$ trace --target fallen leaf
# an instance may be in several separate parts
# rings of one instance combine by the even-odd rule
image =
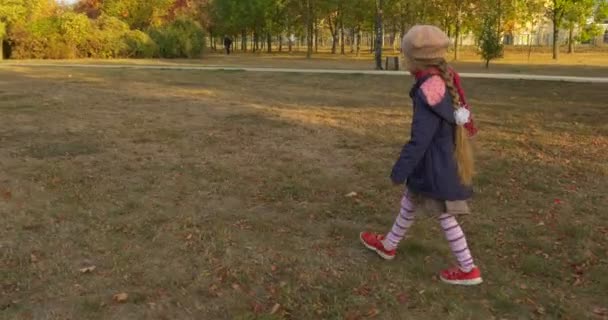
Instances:
[[[31,263],[35,263],[38,262],[38,259],[36,255],[32,253],[31,255],[30,253],[30,259]]]
[[[563,201],[557,198],[555,200],[554,198],[554,203],[557,205],[561,204],[562,202]]]
[[[346,195],[345,196],[349,198],[352,198],[357,196],[359,194],[355,192],[351,192]]]
[[[366,316],[369,317],[374,317],[380,314],[380,311],[376,308],[372,308],[367,312]]]
[[[7,201],[11,199],[12,197],[12,192],[7,190],[2,193],[3,198]]]
[[[407,303],[409,299],[407,295],[404,293],[402,293],[397,296],[397,300],[402,304],[406,304]]]
[[[188,234],[186,238],[186,240],[191,240],[193,236],[192,234]]]
[[[599,307],[595,307],[592,312],[597,315],[600,316],[607,316],[608,314],[608,308]]]
[[[370,295],[372,291],[373,290],[369,287],[365,285],[363,285],[359,287],[354,289],[353,290],[356,295],[366,297]]]
[[[271,315],[275,314],[276,313],[277,313],[281,306],[280,304],[276,303],[272,308],[270,312]]]
[[[278,268],[276,265],[272,265],[271,267],[271,271],[274,272],[275,272],[279,269]]]
[[[221,296],[221,292],[219,292],[218,287],[217,285],[213,284],[209,286],[208,291],[210,295],[217,297]]]
[[[232,288],[236,291],[241,291],[241,288],[239,284],[235,283],[233,285],[232,283]]]
[[[113,296],[112,300],[118,303],[123,303],[127,301],[128,299],[128,294],[126,293],[118,293],[114,295]]]
[[[536,312],[540,315],[544,315],[546,312],[544,307],[540,306],[539,305],[536,309]]]
[[[252,305],[252,309],[255,314],[258,314],[262,313],[264,308],[263,305],[257,302],[253,302]]]
[[[83,273],[89,273],[93,272],[96,268],[96,266],[90,266],[88,267],[87,267],[79,269],[80,272]]]

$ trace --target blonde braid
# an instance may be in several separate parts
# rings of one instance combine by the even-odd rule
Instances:
[[[457,125],[455,131],[455,154],[454,154],[458,167],[458,173],[462,183],[465,185],[471,185],[474,174],[474,157],[471,144],[468,136],[466,130],[463,125]],[[444,59],[440,59],[436,65],[440,71],[440,75],[444,81],[452,98],[454,110],[459,110],[461,102],[460,97],[454,85],[454,81],[453,74],[448,69],[448,64]]]

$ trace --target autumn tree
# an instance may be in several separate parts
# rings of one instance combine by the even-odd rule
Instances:
[[[4,53],[3,49],[7,34],[11,25],[23,19],[26,13],[26,8],[23,4],[23,1],[15,0],[2,0],[0,3],[0,60],[4,59]]]
[[[175,0],[104,0],[102,3],[102,12],[108,15],[120,18],[126,22],[133,28],[143,30],[151,26],[159,26],[167,16],[168,12],[173,6]]]
[[[102,7],[102,0],[81,0],[75,5],[74,10],[79,13],[83,13],[87,15],[88,17],[92,19],[96,19],[100,16]]]

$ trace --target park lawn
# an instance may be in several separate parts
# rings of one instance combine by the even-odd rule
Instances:
[[[449,287],[438,282],[437,272],[451,263],[450,253],[436,221],[420,218],[392,262],[384,262],[358,244],[358,233],[363,230],[387,231],[395,217],[402,190],[391,185],[387,175],[407,136],[411,110],[407,94],[411,81],[405,77],[217,72],[19,68],[1,67],[0,78],[0,319],[556,319],[605,319],[608,306],[608,223],[606,219],[608,182],[608,85],[466,79],[466,84],[481,130],[477,139],[478,169],[474,214],[461,221],[487,282],[476,288]]]

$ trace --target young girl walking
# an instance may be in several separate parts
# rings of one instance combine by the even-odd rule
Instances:
[[[385,259],[390,260],[395,257],[397,246],[413,223],[416,215],[424,212],[436,216],[444,232],[450,247],[458,263],[456,267],[440,272],[440,279],[447,283],[459,285],[476,285],[482,283],[481,271],[475,264],[464,234],[457,220],[458,215],[470,213],[467,201],[472,195],[471,185],[474,172],[473,156],[469,138],[477,133],[460,84],[460,79],[455,71],[448,67],[445,58],[449,44],[449,37],[437,27],[421,25],[411,28],[403,38],[402,47],[408,68],[417,81],[409,94],[413,100],[413,116],[410,141],[404,146],[399,158],[392,169],[391,178],[394,183],[400,185],[406,184],[407,188],[401,202],[401,210],[392,228],[386,235],[363,231],[360,235],[362,243]]]

